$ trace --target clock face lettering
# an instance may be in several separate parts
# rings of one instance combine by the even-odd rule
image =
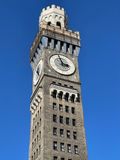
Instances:
[[[42,68],[42,64],[43,64],[41,59],[37,66],[35,70],[34,71],[33,80],[33,84],[36,85],[40,77]]]
[[[62,55],[60,55],[56,54],[58,55],[53,55],[50,59],[50,63],[53,69],[59,73],[65,75],[70,75],[74,73],[75,69],[75,67],[72,61],[66,57]]]

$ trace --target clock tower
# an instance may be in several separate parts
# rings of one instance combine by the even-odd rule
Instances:
[[[31,114],[30,146],[29,149],[29,160],[87,160],[87,154],[85,133],[83,115],[80,84],[78,65],[78,59],[80,44],[80,37],[79,32],[75,32],[68,29],[68,20],[64,9],[57,6],[53,5],[47,7],[42,10],[39,20],[39,32],[36,37],[31,48],[30,55],[30,62],[32,67],[33,73],[33,85],[30,108]]]

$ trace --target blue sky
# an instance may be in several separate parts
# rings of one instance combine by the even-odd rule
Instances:
[[[89,160],[120,160],[120,115],[119,117],[120,109],[120,2],[117,0],[99,0],[101,1],[93,0],[55,0],[24,0],[18,1],[14,0],[10,1],[6,0],[7,1],[0,1],[0,159],[5,160],[28,160],[29,131],[30,125],[30,115],[29,108],[32,84],[32,73],[29,62],[29,50],[36,34],[38,31],[38,18],[42,8],[50,4],[56,4],[65,8],[69,17],[69,28],[75,30],[80,31],[81,35],[81,42],[82,46],[79,58],[79,66],[82,85],[82,90],[83,106],[85,118],[86,138],[87,138],[88,154]]]

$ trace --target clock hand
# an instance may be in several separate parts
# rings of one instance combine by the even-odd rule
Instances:
[[[59,54],[58,56],[61,62],[62,66],[69,67],[69,65],[63,62]]]
[[[62,60],[58,54],[58,58],[59,58],[63,67],[64,64]]]

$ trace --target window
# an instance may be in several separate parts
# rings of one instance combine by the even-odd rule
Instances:
[[[57,26],[61,28],[61,23],[59,22],[57,22],[56,25]]]
[[[60,137],[64,137],[64,129],[60,129]]]
[[[65,106],[65,110],[68,114],[69,112],[69,106]]]
[[[53,115],[53,122],[57,122],[57,115]]]
[[[75,139],[76,141],[77,137],[77,132],[73,132],[73,139]]]
[[[53,149],[56,150],[57,150],[57,142],[55,140],[53,143]]]
[[[65,158],[61,158],[61,160],[65,160]]]
[[[60,143],[60,151],[64,151],[62,152],[66,151],[64,149],[64,143]]]
[[[66,93],[64,96],[65,101],[68,101],[69,97],[69,93]]]
[[[49,22],[46,24],[50,26],[51,24],[51,22]]]
[[[67,130],[67,138],[70,138],[70,132],[71,131]]]
[[[59,118],[59,122],[62,123],[63,123],[63,116],[60,116]]]
[[[67,160],[71,160],[73,159],[69,159]]]
[[[53,135],[55,135],[56,137],[57,133],[57,128],[53,127]]]
[[[76,100],[78,102],[80,102],[80,94],[78,92]]]
[[[69,125],[70,124],[70,120],[67,116],[66,120],[66,124]]]
[[[71,109],[71,113],[74,114],[75,114],[75,108],[73,106]]]
[[[71,144],[67,144],[67,152],[71,153]]]
[[[58,160],[57,156],[55,156],[54,155],[53,160]]]
[[[59,111],[63,111],[63,105],[61,104],[59,104]]]
[[[52,97],[55,98],[56,98],[57,92],[57,90],[53,90],[53,92],[51,94]]]
[[[74,119],[72,119],[72,125],[75,126],[76,126],[76,120]]]
[[[58,94],[58,98],[61,99],[62,99],[63,93],[61,90]]]
[[[75,99],[75,95],[73,93],[70,98],[71,102],[74,103]]]
[[[76,144],[74,147],[74,153],[77,154],[78,154],[78,146]]]
[[[53,110],[56,110],[57,108],[57,104],[55,103],[53,103]]]

